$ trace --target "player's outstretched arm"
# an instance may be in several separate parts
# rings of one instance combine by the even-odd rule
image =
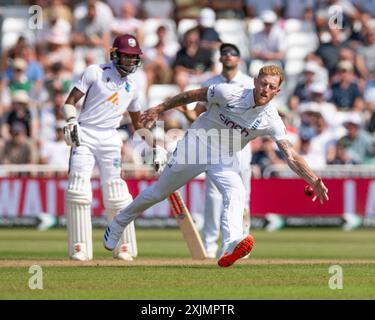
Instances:
[[[277,144],[280,150],[283,154],[286,160],[288,165],[295,173],[306,181],[314,190],[315,195],[313,201],[319,198],[321,203],[328,200],[328,189],[324,184],[321,178],[317,177],[316,175],[308,165],[304,159],[294,150],[291,144],[287,139],[277,141]]]
[[[168,99],[164,102],[158,105],[147,110],[143,113],[141,117],[141,121],[145,128],[151,128],[155,122],[158,118],[160,113],[182,105],[185,105],[193,102],[202,101],[207,101],[207,92],[208,88],[204,87],[199,89],[186,91]]]

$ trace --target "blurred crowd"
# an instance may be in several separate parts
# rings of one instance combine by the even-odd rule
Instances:
[[[264,63],[278,63],[285,68],[287,45],[284,27],[287,20],[296,19],[311,27],[319,40],[318,48],[304,56],[304,67],[283,101],[276,106],[286,125],[288,134],[296,149],[315,170],[330,164],[375,164],[375,2],[362,0],[231,0],[125,0],[90,0],[82,2],[65,0],[35,0],[23,3],[27,5],[38,4],[43,8],[43,28],[35,31],[35,38],[32,42],[21,34],[15,44],[1,52],[0,71],[0,164],[47,164],[67,166],[70,151],[63,138],[64,121],[61,109],[67,94],[87,65],[109,62],[109,50],[115,35],[130,33],[136,36],[142,45],[142,67],[133,76],[139,84],[143,109],[150,107],[150,95],[153,85],[174,85],[180,91],[200,84],[221,71],[218,61],[218,49],[222,41],[215,25],[216,19],[236,19],[249,22],[256,18],[263,22],[264,29],[249,35],[249,48],[244,63],[246,71],[251,70],[251,63],[256,60]],[[163,114],[164,127],[154,131],[156,139],[165,139],[167,151],[173,151],[176,141],[181,138],[190,124],[184,113],[190,106]],[[269,165],[285,163],[273,141],[266,137],[252,141],[252,163],[260,176]],[[131,138],[134,131],[126,115],[120,129],[124,143],[123,156],[124,163],[142,164],[142,158]],[[154,44],[144,43],[148,31],[145,27],[145,21],[156,18],[173,22],[177,26],[187,20],[195,20],[196,24],[181,35],[170,36],[170,25],[162,22],[156,27]],[[77,60],[83,62],[77,68]]]

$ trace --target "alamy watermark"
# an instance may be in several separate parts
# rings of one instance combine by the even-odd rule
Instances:
[[[36,29],[42,29],[43,27],[43,10],[41,6],[37,5],[34,5],[29,7],[28,12],[30,15],[30,17],[28,21],[28,25],[29,29],[33,30]]]
[[[28,285],[31,290],[36,290],[34,289],[42,290],[43,288],[43,271],[41,266],[37,265],[32,265],[27,272],[33,275],[29,278]]]
[[[329,279],[328,283],[328,287],[332,290],[343,289],[343,270],[341,266],[337,265],[331,265],[328,270],[329,274],[333,274]]]
[[[334,5],[329,8],[328,13],[329,16],[328,25],[330,29],[343,29],[343,23],[344,15],[343,8],[339,5]]]

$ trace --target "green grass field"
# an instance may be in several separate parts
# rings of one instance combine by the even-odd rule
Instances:
[[[273,233],[254,230],[255,244],[251,257],[225,269],[218,267],[215,260],[199,261],[192,261],[179,230],[172,229],[162,230],[137,230],[139,257],[133,262],[114,261],[110,253],[104,250],[101,243],[102,230],[94,229],[94,260],[90,262],[75,262],[67,260],[66,230],[56,229],[42,232],[30,229],[0,229],[0,299],[139,299],[143,300],[162,299],[211,299],[215,300],[246,299],[375,299],[375,231],[369,229],[347,232],[336,229],[288,229]],[[29,267],[34,264],[41,265],[43,272],[43,290],[31,290],[28,285],[30,276]],[[331,275],[328,268],[333,265],[340,265],[343,271],[343,289],[331,290],[328,285]]]

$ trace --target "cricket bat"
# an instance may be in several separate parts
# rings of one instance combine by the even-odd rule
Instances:
[[[182,232],[187,245],[193,259],[197,260],[201,260],[206,258],[206,252],[202,241],[199,233],[195,225],[191,215],[182,198],[179,192],[175,190],[168,198],[170,204],[172,208],[173,213],[177,220],[179,226]]]

